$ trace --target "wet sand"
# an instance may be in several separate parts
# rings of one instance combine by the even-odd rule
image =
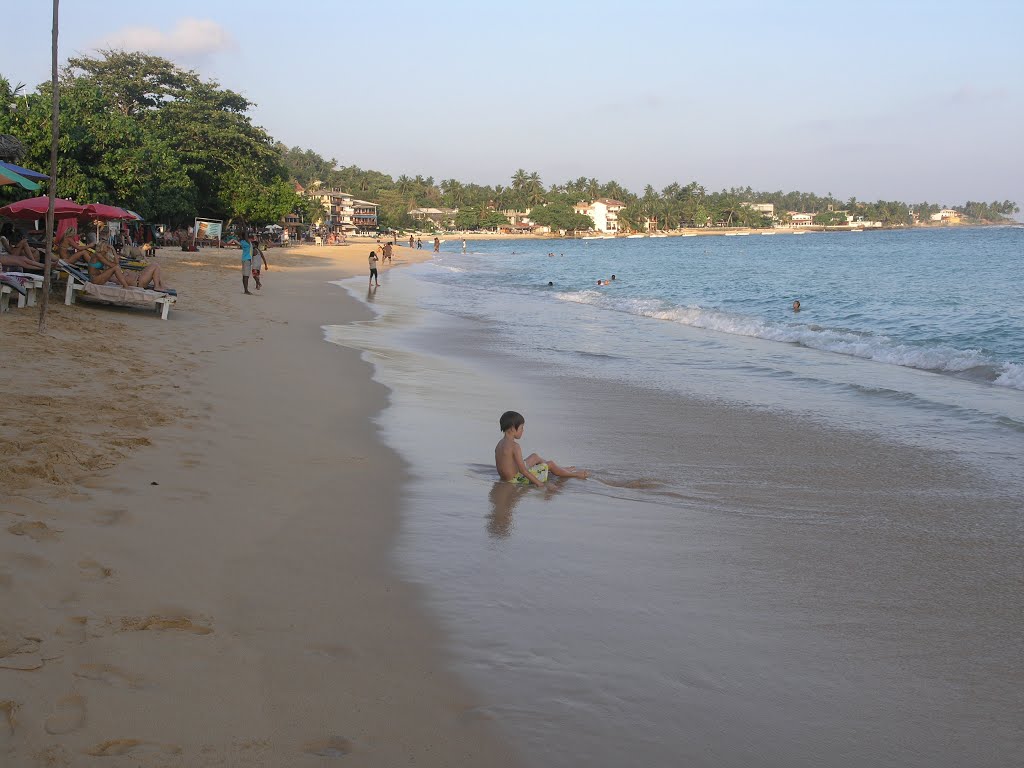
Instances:
[[[386,394],[357,353],[323,343],[321,324],[365,321],[368,311],[328,281],[366,270],[364,242],[343,247],[270,250],[264,289],[252,297],[241,295],[238,251],[162,252],[156,257],[181,296],[167,323],[151,312],[53,301],[46,335],[35,334],[36,313],[18,309],[0,318],[0,418],[0,763],[11,766],[92,764],[93,757],[111,757],[111,765],[328,765],[341,758],[350,765],[511,766],[516,758],[496,733],[484,699],[462,686],[447,669],[443,640],[420,608],[417,589],[396,578],[391,561],[405,465],[378,440],[373,418],[385,406]],[[395,260],[416,256],[400,248]]]

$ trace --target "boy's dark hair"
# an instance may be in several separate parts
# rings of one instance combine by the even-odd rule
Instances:
[[[520,413],[513,411],[507,411],[501,415],[499,422],[499,427],[502,432],[517,428],[525,423],[525,419]]]

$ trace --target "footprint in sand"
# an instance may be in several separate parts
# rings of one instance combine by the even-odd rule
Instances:
[[[352,742],[348,739],[336,736],[332,736],[322,740],[308,743],[303,746],[303,752],[316,756],[332,758],[340,758],[352,752],[353,748]]]
[[[114,687],[143,688],[146,684],[145,679],[110,664],[82,664],[72,673],[77,677],[105,683]]]
[[[129,511],[125,509],[112,509],[99,512],[93,517],[97,524],[105,526],[110,526],[125,522],[129,519],[130,515]]]
[[[181,754],[182,748],[174,745],[162,744],[135,739],[110,739],[102,742],[84,751],[88,755],[101,757],[134,754],[142,752],[170,754]]]
[[[84,616],[74,616],[66,618],[64,623],[57,627],[55,631],[57,635],[71,642],[80,644],[85,642],[87,638],[86,630],[88,619]]]
[[[89,557],[78,562],[78,566],[82,573],[83,578],[90,580],[102,580],[110,578],[113,574],[113,569],[104,566]]]
[[[31,521],[29,522],[19,522],[7,527],[8,532],[18,536],[25,535],[37,542],[57,539],[61,531],[51,528],[41,521]]]
[[[44,726],[46,732],[52,735],[63,735],[79,729],[85,724],[86,716],[85,698],[76,694],[70,694],[59,699],[54,706],[54,711],[46,720]]]
[[[188,632],[195,634],[204,635],[212,633],[214,629],[194,623],[190,618],[178,617],[148,616],[150,617],[121,617],[121,631],[155,631],[174,630]]]
[[[9,743],[14,735],[16,721],[15,718],[15,713],[18,707],[17,703],[12,700],[0,700],[0,748]]]
[[[41,644],[37,638],[24,638],[16,639],[0,634],[0,668],[22,671],[30,671],[40,669],[43,665],[44,660],[40,652]]]

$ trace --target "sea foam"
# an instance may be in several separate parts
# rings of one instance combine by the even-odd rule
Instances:
[[[962,350],[946,345],[930,345],[899,342],[887,336],[864,331],[830,328],[800,322],[774,323],[755,317],[695,306],[681,307],[666,307],[661,301],[653,299],[617,299],[595,289],[555,294],[560,300],[595,306],[602,308],[719,332],[805,346],[812,349],[857,357],[883,363],[946,373],[969,373],[1001,386],[1024,390],[1024,365],[1013,363],[1000,363],[979,350]]]

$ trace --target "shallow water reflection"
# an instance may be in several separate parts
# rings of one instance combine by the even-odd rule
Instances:
[[[562,491],[566,483],[565,479],[548,480],[543,489],[501,481],[495,482],[489,493],[491,510],[487,518],[487,530],[490,537],[496,539],[506,538],[511,535],[514,524],[513,513],[516,507],[529,493],[549,502]]]

